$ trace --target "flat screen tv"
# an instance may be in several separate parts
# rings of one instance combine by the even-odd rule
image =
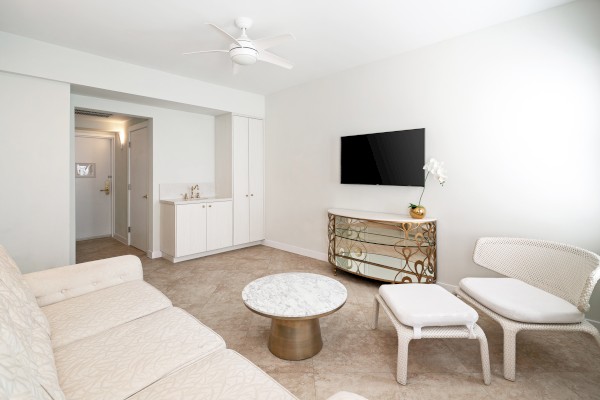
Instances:
[[[423,168],[425,161],[425,128],[417,129],[350,136],[341,137],[341,184],[348,184],[412,186],[424,186],[425,174]]]

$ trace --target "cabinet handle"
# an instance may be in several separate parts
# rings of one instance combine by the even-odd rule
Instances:
[[[252,193],[251,196],[254,196]]]
[[[205,208],[205,205],[203,205],[202,208]]]
[[[210,207],[212,207],[212,205],[207,206]]]
[[[249,197],[248,193],[247,195],[246,193],[246,197]]]

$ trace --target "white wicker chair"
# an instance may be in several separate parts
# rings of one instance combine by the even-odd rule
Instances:
[[[488,301],[486,291],[476,291],[477,285],[484,284],[488,287],[497,283],[511,283],[505,278],[464,278],[455,293],[461,298],[471,303],[500,324],[504,333],[504,379],[514,381],[516,373],[516,336],[519,331],[526,330],[583,331],[593,336],[600,346],[600,335],[597,329],[584,319],[583,313],[589,310],[589,300],[595,285],[600,277],[600,257],[592,252],[572,246],[548,241],[516,238],[479,238],[476,244],[474,254],[474,262],[481,266],[518,280],[519,285],[534,291],[540,289],[552,295],[550,300],[567,301],[566,306],[573,308],[574,313],[580,313],[580,322],[566,323],[556,316],[552,316],[542,323],[534,323],[516,318],[514,313],[498,306],[493,302]],[[543,308],[546,303],[541,302],[537,310],[544,314]],[[515,313],[520,313],[519,304],[515,303]]]

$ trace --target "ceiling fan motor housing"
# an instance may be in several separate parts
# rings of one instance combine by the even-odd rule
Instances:
[[[238,42],[245,47],[241,47],[234,43],[230,47],[229,53],[232,60],[234,63],[242,65],[250,65],[256,63],[258,56],[258,51],[253,47],[252,42],[238,39]]]

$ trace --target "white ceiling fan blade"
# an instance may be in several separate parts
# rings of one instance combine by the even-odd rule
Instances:
[[[239,72],[241,67],[240,66],[240,65],[234,62],[232,62],[232,73],[233,75],[237,75]]]
[[[183,55],[187,55],[203,53],[213,53],[218,52],[225,53],[229,53],[229,51],[227,50],[207,50],[203,51],[196,51],[183,53]]]
[[[273,64],[287,69],[291,69],[293,68],[293,64],[287,60],[272,53],[265,51],[260,51],[258,57],[259,60]]]
[[[288,34],[283,34],[271,37],[264,38],[253,40],[253,45],[260,50],[265,50],[270,48],[281,44],[286,42],[290,40],[295,40],[295,36],[290,33],[286,33]]]
[[[211,26],[224,37],[228,38],[227,39],[232,41],[239,45],[240,47],[244,47],[238,40],[225,31],[219,27],[211,23],[205,23],[210,26]]]

